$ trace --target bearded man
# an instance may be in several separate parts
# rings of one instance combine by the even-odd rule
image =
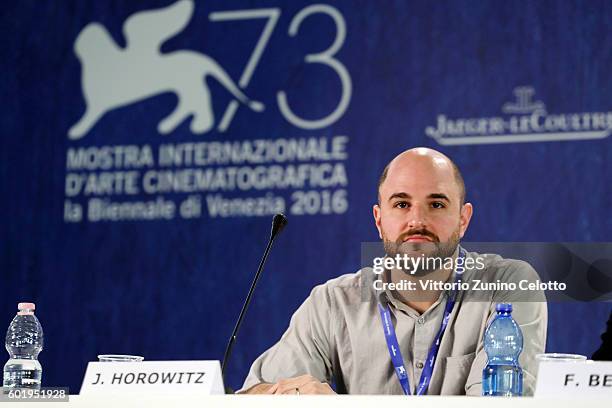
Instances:
[[[483,345],[484,331],[493,318],[497,303],[513,303],[513,319],[520,325],[524,340],[520,363],[523,370],[523,394],[533,394],[535,383],[536,354],[543,352],[546,343],[547,309],[544,294],[540,291],[524,292],[506,289],[522,280],[535,281],[539,276],[527,262],[503,258],[498,255],[467,252],[459,244],[469,225],[473,212],[472,204],[465,202],[466,193],[463,178],[457,166],[446,156],[432,149],[414,148],[399,154],[383,169],[378,188],[378,203],[373,206],[373,216],[388,259],[404,260],[378,273],[371,268],[365,268],[356,273],[341,276],[316,287],[292,317],[289,327],[280,340],[254,362],[240,392],[252,394],[381,394],[482,395],[482,372],[487,360]],[[487,290],[472,290],[475,281],[489,285]],[[389,343],[387,338],[392,331],[396,342]]]

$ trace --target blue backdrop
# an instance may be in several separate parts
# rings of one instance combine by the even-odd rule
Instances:
[[[0,93],[2,97],[0,167],[0,319],[7,327],[19,301],[33,300],[45,331],[45,348],[40,357],[46,386],[66,385],[77,393],[87,363],[102,353],[140,354],[147,359],[220,359],[268,236],[272,212],[283,208],[290,223],[275,245],[246,321],[230,367],[229,384],[239,387],[253,359],[279,338],[293,313],[315,284],[360,268],[360,242],[378,240],[371,214],[378,177],[386,162],[402,150],[416,146],[430,146],[452,157],[462,170],[475,211],[467,241],[610,241],[612,196],[612,99],[612,35],[612,4],[608,1],[471,2],[353,1],[131,1],[61,2],[25,0],[4,5],[0,20],[2,39]],[[550,304],[548,350],[592,354],[611,308],[609,303]],[[163,162],[160,146],[175,152],[173,163]],[[158,124],[178,106],[177,116],[158,131]],[[257,103],[239,102],[234,85]],[[87,107],[91,116],[80,121]],[[292,148],[301,145],[300,156]]]

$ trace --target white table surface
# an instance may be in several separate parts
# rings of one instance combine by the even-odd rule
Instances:
[[[71,395],[69,402],[55,402],[50,405],[46,402],[30,403],[26,405],[19,403],[4,402],[0,408],[7,408],[11,406],[24,408],[43,405],[48,408],[73,407],[113,408],[132,407],[144,407],[148,408],[167,407],[194,407],[209,408],[214,407],[233,408],[256,407],[269,408],[285,407],[296,408],[352,408],[359,407],[378,408],[399,407],[424,408],[577,408],[578,403],[583,406],[578,408],[612,408],[612,399],[548,399],[529,397],[509,398],[489,398],[451,396],[424,396],[416,397],[394,396],[357,396],[351,395],[329,396],[261,396],[233,395],[221,396],[169,395],[113,395],[103,396]]]

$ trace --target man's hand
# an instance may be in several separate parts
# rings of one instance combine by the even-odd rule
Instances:
[[[262,394],[267,394],[269,389],[275,385],[276,384],[264,383],[260,383],[248,389],[238,393],[241,394],[255,394],[253,395]]]
[[[298,394],[302,395],[313,394],[336,394],[327,383],[322,383],[317,379],[309,375],[304,375],[302,376],[281,380],[268,389],[265,393],[268,394]]]

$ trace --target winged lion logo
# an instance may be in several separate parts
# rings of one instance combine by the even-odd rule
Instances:
[[[264,111],[264,104],[249,99],[239,88],[223,68],[212,58],[202,53],[186,50],[163,53],[159,51],[163,43],[183,30],[193,15],[194,5],[192,0],[181,0],[164,8],[135,13],[124,22],[123,31],[126,41],[125,49],[117,46],[105,27],[98,23],[90,23],[80,33],[75,42],[75,52],[81,62],[82,70],[81,84],[86,106],[85,114],[68,130],[69,139],[80,139],[109,111],[167,92],[174,92],[178,97],[178,104],[172,113],[159,122],[158,131],[163,134],[170,133],[185,120],[191,116],[190,129],[193,133],[205,133],[213,127],[214,121],[210,91],[206,83],[206,76],[214,78],[239,101],[254,111]]]

